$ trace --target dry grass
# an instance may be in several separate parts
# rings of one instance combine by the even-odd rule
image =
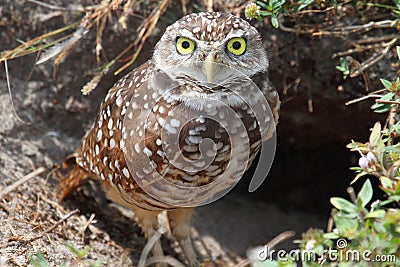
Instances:
[[[42,53],[36,63],[38,65],[53,59],[54,64],[58,65],[64,61],[66,57],[70,54],[73,47],[90,31],[96,29],[96,47],[95,51],[98,64],[101,64],[101,56],[103,52],[103,33],[108,23],[113,24],[113,16],[117,11],[121,11],[117,21],[123,29],[127,30],[127,14],[132,13],[134,8],[140,1],[128,0],[130,1],[116,0],[102,0],[99,4],[77,9],[70,9],[49,5],[40,1],[34,0],[29,1],[53,10],[68,12],[72,12],[82,14],[83,18],[80,20],[61,28],[28,40],[12,50],[0,52],[0,62],[9,60],[28,55],[32,53]],[[142,49],[144,44],[153,31],[156,24],[165,11],[168,5],[169,0],[164,0],[153,5],[149,0],[148,9],[142,12],[146,17],[137,30],[135,41],[115,57],[108,62],[101,66],[92,79],[86,84],[82,90],[83,94],[88,94],[96,87],[103,76],[109,71],[111,67],[123,57],[131,50],[136,52],[121,61],[128,61],[114,73],[117,75],[134,63]],[[73,30],[69,35],[64,33]],[[59,36],[61,34],[65,35]]]

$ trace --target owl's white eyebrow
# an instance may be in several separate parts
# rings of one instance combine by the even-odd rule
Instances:
[[[181,35],[182,36],[192,39],[193,39],[193,33],[190,31],[186,29],[181,29],[179,32]]]
[[[232,38],[237,37],[246,37],[246,32],[242,30],[235,30],[234,32],[232,31],[231,30],[223,40],[222,42],[224,42]]]

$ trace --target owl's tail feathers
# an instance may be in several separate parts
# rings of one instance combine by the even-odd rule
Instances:
[[[62,165],[63,169],[71,168],[65,176],[62,176],[62,179],[59,184],[54,195],[54,198],[57,198],[60,203],[71,191],[72,191],[81,184],[85,182],[89,177],[89,173],[80,167],[76,162],[76,155],[72,154],[65,159]]]

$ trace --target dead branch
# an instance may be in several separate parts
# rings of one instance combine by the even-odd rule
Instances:
[[[388,45],[388,43],[378,43],[380,44],[375,44],[363,46],[356,45],[358,46],[356,48],[352,48],[345,51],[339,52],[333,54],[332,57],[333,58],[341,57],[349,55],[356,53],[360,53],[364,52],[368,50],[373,50],[378,48],[387,47]]]
[[[373,56],[364,62],[360,64],[360,68],[356,71],[350,74],[349,76],[353,78],[361,74],[361,72],[370,67],[376,63],[380,60],[389,52],[391,48],[398,40],[398,38],[393,38],[381,52]]]
[[[132,64],[133,64],[137,57],[141,51],[145,42],[148,38],[152,32],[162,14],[164,13],[168,5],[169,0],[164,0],[160,2],[160,3],[152,12],[150,16],[145,20],[139,28],[139,33],[135,41],[134,42],[134,46],[138,46],[136,48],[136,52],[130,57],[131,59],[113,74],[117,75]]]
[[[370,22],[365,24],[348,26],[338,26],[331,29],[312,28],[312,25],[307,25],[303,28],[293,28],[287,27],[281,23],[281,16],[280,19],[279,28],[284,31],[293,33],[298,34],[309,34],[315,37],[330,36],[340,37],[349,35],[353,33],[363,32],[367,32],[373,29],[392,28],[397,28],[397,20],[387,20],[374,22]]]
[[[399,105],[400,103],[400,102],[396,101],[392,101],[388,100],[387,100],[378,99],[374,101],[378,103],[388,104],[392,104]]]
[[[17,120],[23,124],[27,125],[31,125],[31,123],[25,121],[18,115],[16,110],[15,107],[13,98],[12,93],[10,81],[8,70],[8,67],[7,60],[4,60],[5,71],[6,77],[7,87],[11,104],[11,105],[13,112],[13,113]],[[0,198],[1,200],[2,196],[0,193]]]
[[[366,99],[373,98],[378,98],[382,97],[381,95],[377,94],[368,94],[370,95],[363,96],[356,99],[354,99],[345,103],[345,105],[349,105],[362,101]]]
[[[294,236],[295,234],[295,232],[293,231],[286,231],[282,233],[281,233],[275,237],[266,244],[267,247],[272,248],[276,246],[278,244]]]
[[[9,186],[0,192],[0,199],[1,199],[7,195],[12,191],[16,189],[17,187],[31,179],[37,176],[45,171],[45,167],[41,167],[37,169],[26,175],[25,176]]]
[[[369,37],[357,40],[355,43],[360,44],[371,43],[384,42],[390,40],[392,40],[394,38],[399,38],[400,36],[397,34],[390,34],[392,35],[387,35],[376,37]]]
[[[383,21],[371,22],[364,24],[359,25],[345,26],[335,27],[331,30],[324,30],[316,31],[311,35],[320,37],[323,36],[345,36],[353,33],[360,32],[367,32],[373,29],[392,28],[396,28],[397,24],[397,20],[385,20]]]

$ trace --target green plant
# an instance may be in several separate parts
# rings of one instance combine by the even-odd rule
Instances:
[[[346,60],[342,57],[340,59],[340,65],[336,66],[336,69],[342,72],[343,73],[343,77],[345,80],[350,73],[349,65],[348,64]]]
[[[49,267],[46,260],[41,252],[42,251],[38,251],[35,255],[36,256],[31,256],[29,259],[33,267]]]
[[[287,254],[283,257],[258,262],[253,266],[260,267],[285,266],[296,266],[296,262],[301,262],[302,266],[400,266],[400,132],[400,77],[392,81],[381,79],[384,88],[375,92],[376,101],[371,108],[377,113],[389,112],[384,128],[379,121],[374,124],[368,142],[351,142],[347,146],[350,150],[360,154],[358,166],[350,168],[357,173],[351,184],[355,183],[364,176],[369,177],[364,180],[362,187],[357,194],[351,186],[348,190],[351,200],[333,196],[330,201],[333,206],[332,213],[332,218],[334,225],[332,231],[326,232],[316,229],[311,229],[302,235],[302,239],[294,241],[300,245],[297,253]],[[374,198],[374,194],[377,190],[381,190],[385,197],[381,199]],[[373,187],[370,179],[377,179],[379,183],[379,189]],[[400,59],[400,51],[398,47],[397,51]]]
[[[61,267],[84,266],[95,267],[99,267],[102,265],[102,261],[103,260],[99,259],[94,262],[91,260],[85,259],[89,253],[92,247],[91,245],[86,248],[82,249],[75,248],[72,244],[66,243],[65,246],[74,254],[73,258],[62,265],[61,266]],[[29,260],[33,267],[48,267],[50,266],[43,255],[40,250],[35,254],[36,255],[30,257]]]
[[[279,25],[278,15],[282,13],[297,13],[311,4],[315,2],[314,0],[301,0],[296,2],[283,0],[269,0],[267,1],[256,1],[255,3],[251,3],[246,6],[245,13],[246,18],[251,19],[256,19],[261,21],[263,17],[267,17],[270,16],[272,25],[278,29]]]
[[[302,235],[302,239],[294,242],[299,244],[299,249],[297,253],[288,253],[286,257],[257,263],[253,266],[260,267],[285,266],[297,266],[295,262],[301,262],[302,266],[400,266],[399,248],[400,244],[400,210],[397,208],[389,208],[387,204],[394,203],[399,203],[399,192],[383,201],[378,200],[372,203],[368,209],[368,205],[373,197],[373,189],[370,180],[367,178],[356,197],[353,191],[350,191],[352,202],[342,198],[336,197],[331,198],[331,202],[334,207],[332,215],[335,226],[332,232],[326,233],[318,229],[311,229]]]
[[[274,0],[263,0],[261,1],[249,1],[245,9],[245,16],[249,19],[256,19],[260,21],[267,17],[271,17],[271,23],[274,27],[279,28],[283,31],[312,38],[332,37],[342,39],[346,45],[346,50],[334,53],[331,58],[339,58],[339,63],[336,69],[342,72],[344,79],[362,76],[367,92],[368,90],[368,75],[366,71],[387,55],[400,38],[398,31],[400,27],[399,19],[400,11],[400,1],[396,0],[386,1],[375,0],[371,1],[361,0],[353,1],[335,0],[331,1],[323,0],[300,0],[296,1]],[[351,22],[348,16],[352,17]]]

